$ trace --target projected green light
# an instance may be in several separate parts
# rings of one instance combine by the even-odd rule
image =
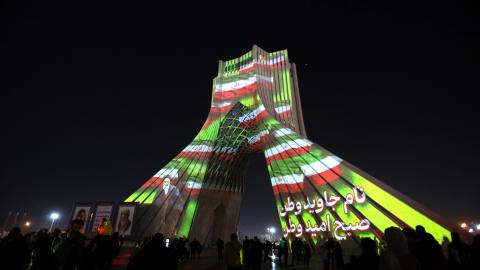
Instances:
[[[299,237],[316,242],[327,237],[334,237],[341,240],[354,236],[362,237],[381,238],[385,229],[392,226],[411,227],[422,224],[438,241],[450,235],[446,225],[441,224],[430,215],[419,210],[416,204],[396,196],[397,192],[373,179],[340,158],[307,139],[304,129],[294,64],[289,62],[287,50],[268,53],[256,47],[238,58],[220,63],[218,76],[213,79],[212,100],[210,111],[204,124],[194,140],[165,166],[124,201],[141,203],[145,207],[140,230],[143,234],[161,231],[166,234],[190,237],[195,228],[196,221],[210,218],[213,214],[198,209],[208,209],[208,203],[221,205],[211,197],[211,193],[218,192],[218,201],[228,204],[227,198],[241,195],[243,188],[243,179],[248,158],[254,153],[264,152],[280,220],[283,235],[290,238]],[[233,222],[227,230],[234,231],[237,223]],[[238,211],[237,207],[229,205],[228,211]],[[319,112],[318,119],[325,119]],[[209,198],[206,204],[201,198]]]

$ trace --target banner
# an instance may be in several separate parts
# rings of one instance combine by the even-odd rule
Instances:
[[[127,203],[123,204],[119,204],[116,217],[116,223],[114,231],[119,233],[119,235],[124,236],[131,236],[132,234],[132,229],[134,217],[135,212],[137,204]]]
[[[96,230],[100,224],[103,218],[105,218],[110,221],[112,220],[112,216],[114,208],[114,203],[100,203],[98,204],[97,204],[93,221],[93,226],[92,226],[90,231],[92,232],[96,232]]]
[[[90,221],[90,219],[91,213],[93,209],[92,204],[88,203],[75,203],[74,209],[70,221],[76,220],[77,219],[81,220],[85,223],[84,224],[80,231],[83,234],[85,234],[87,228]]]

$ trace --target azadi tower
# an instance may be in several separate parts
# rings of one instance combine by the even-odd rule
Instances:
[[[453,226],[434,213],[308,139],[304,126],[295,65],[289,61],[286,50],[269,53],[254,45],[252,50],[237,58],[227,61],[219,61],[218,74],[213,80],[212,100],[209,114],[202,128],[190,144],[124,201],[137,202],[141,205],[134,228],[138,237],[160,232],[168,236],[184,236],[198,239],[204,243],[211,243],[219,237],[227,240],[230,233],[236,232],[247,164],[251,155],[260,152],[264,154],[281,223],[283,236],[307,238],[316,243],[320,238],[333,237],[339,240],[361,237],[381,238],[386,227],[395,226],[402,228],[423,225],[439,242],[445,237],[449,238]]]

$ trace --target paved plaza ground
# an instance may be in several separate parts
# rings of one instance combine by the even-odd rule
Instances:
[[[195,259],[186,261],[179,264],[179,270],[205,270],[210,269],[215,270],[226,269],[226,265],[222,262],[219,262],[217,256],[215,248],[207,248],[202,254],[198,260]],[[274,261],[271,263],[262,264],[262,269],[293,269],[297,270],[310,269],[315,269],[319,270],[323,269],[323,265],[318,255],[313,254],[311,261],[309,266],[305,266],[301,264],[287,267],[280,267],[278,263],[278,258],[274,258]],[[123,250],[120,255],[115,267],[112,269],[117,270],[122,270],[127,269],[126,265],[131,256],[128,250]]]

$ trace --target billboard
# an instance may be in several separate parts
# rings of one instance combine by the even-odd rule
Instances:
[[[83,234],[85,234],[88,228],[91,219],[91,215],[93,211],[93,204],[89,203],[75,203],[72,215],[70,221],[72,221],[78,219],[83,220],[84,224],[80,231]]]
[[[117,209],[116,211],[117,215],[116,215],[114,231],[119,233],[119,235],[126,237],[132,236],[133,223],[137,204],[129,203],[122,203],[124,204],[119,204]]]
[[[111,221],[112,220],[115,203],[112,203],[109,202],[105,203],[99,203],[95,206],[95,210],[94,214],[93,223],[90,230],[92,232],[97,232],[97,229],[101,222],[103,218],[107,218],[106,219]]]

